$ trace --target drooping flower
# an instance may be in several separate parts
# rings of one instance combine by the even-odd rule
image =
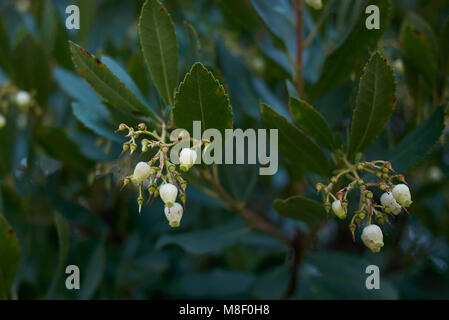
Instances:
[[[194,164],[197,158],[197,154],[195,150],[188,148],[183,148],[180,153],[180,158],[179,156],[180,164],[180,169],[184,171],[188,171]]]
[[[345,219],[346,217],[346,211],[343,207],[340,200],[335,200],[332,204],[332,209],[334,213],[337,217],[341,219]]]
[[[144,180],[148,178],[151,172],[151,167],[145,162],[139,162],[136,166],[133,174],[132,179],[135,184],[139,184],[143,182]]]
[[[317,10],[320,10],[322,7],[322,1],[320,0],[305,0],[306,4],[311,7]]]
[[[170,226],[173,227],[179,227],[180,223],[183,213],[183,207],[178,203],[176,202],[175,201],[171,207],[165,207],[164,210],[165,214]]]
[[[404,72],[404,65],[402,60],[401,59],[397,59],[393,62],[393,66],[398,73],[403,74]]]
[[[383,234],[381,228],[376,225],[372,224],[370,225],[365,227],[362,232],[361,238],[364,244],[373,252],[379,252],[384,245],[383,240]]]
[[[408,207],[412,204],[410,191],[407,185],[403,184],[398,184],[393,188],[392,193],[392,194],[395,199],[400,205],[404,207]]]
[[[20,91],[16,94],[15,99],[15,101],[19,107],[26,107],[30,104],[31,98],[29,93],[25,91]]]
[[[170,183],[166,183],[162,185],[161,185],[159,189],[160,196],[164,203],[165,203],[166,207],[171,208],[174,204],[176,200],[177,196],[178,190],[176,186]]]
[[[6,118],[2,115],[0,113],[0,129],[4,127],[6,124]]]
[[[389,209],[393,214],[397,215],[401,212],[402,208],[401,207],[397,202],[393,196],[391,192],[386,192],[384,193],[383,193],[380,199],[382,205]]]

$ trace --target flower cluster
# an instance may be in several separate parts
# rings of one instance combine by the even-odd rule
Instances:
[[[126,186],[131,183],[138,187],[139,193],[137,200],[140,215],[141,209],[144,202],[144,188],[148,194],[148,203],[159,196],[165,205],[164,213],[171,227],[178,227],[182,217],[186,202],[186,194],[187,182],[178,171],[176,166],[170,161],[170,148],[185,140],[181,134],[177,140],[170,143],[165,143],[165,128],[160,136],[154,131],[149,131],[144,123],[139,124],[136,129],[121,123],[117,131],[128,131],[126,137],[130,139],[123,144],[123,153],[129,151],[132,155],[138,148],[138,141],[140,137],[140,149],[142,153],[150,152],[152,149],[155,153],[151,160],[147,162],[141,161],[135,166],[133,174],[125,177],[123,181],[122,189]],[[197,158],[197,149],[201,148],[202,143],[206,143],[209,141],[200,141],[191,148],[183,148],[180,153],[179,158],[179,169],[182,171],[187,171],[194,165]],[[182,204],[176,202],[178,197]]]
[[[20,113],[16,116],[16,123],[18,128],[21,129],[25,128],[28,122],[27,115],[32,113],[35,114],[40,114],[41,111],[34,98],[34,92],[29,92],[20,90],[11,83],[7,81],[4,85],[0,86],[0,130],[7,125],[7,117],[9,110],[10,106],[15,106]]]
[[[353,214],[349,226],[351,233],[355,241],[355,231],[362,223],[366,225],[362,232],[361,238],[364,244],[374,252],[379,252],[381,248],[384,244],[382,230],[378,225],[382,226],[385,223],[390,224],[389,215],[399,215],[404,210],[412,204],[410,191],[403,175],[395,173],[390,162],[380,160],[369,162],[362,162],[352,165],[345,160],[345,168],[338,170],[336,175],[331,178],[330,182],[327,186],[321,183],[316,184],[316,188],[318,192],[323,192],[323,198],[326,212],[332,211],[339,219],[346,219],[347,215],[348,201],[348,195],[357,187],[360,191],[360,197],[357,211]],[[370,188],[379,188],[383,193],[380,198],[380,203],[375,202],[373,193]],[[370,174],[378,178],[377,181],[366,182],[359,177],[363,173]],[[351,182],[334,193],[333,190],[336,189],[343,177],[348,178]],[[379,225],[372,224],[373,220]],[[401,182],[396,185],[395,182]]]

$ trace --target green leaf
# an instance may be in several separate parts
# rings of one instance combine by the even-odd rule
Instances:
[[[56,81],[62,90],[68,95],[72,98],[77,100],[88,106],[98,105],[101,104],[101,98],[83,79],[74,73],[58,67],[55,67],[53,71],[53,75]]]
[[[294,298],[301,299],[385,299],[398,299],[399,295],[397,290],[389,281],[386,275],[381,275],[381,282],[380,289],[376,290],[367,290],[365,283],[368,276],[365,269],[372,264],[378,265],[381,270],[384,270],[384,266],[379,265],[379,260],[375,261],[370,261],[353,254],[336,251],[322,251],[312,253],[305,257],[300,271],[301,277],[299,280],[301,284]]]
[[[0,67],[7,73],[11,72],[10,71],[10,54],[9,41],[7,29],[5,25],[1,19],[0,20]]]
[[[294,19],[292,6],[289,0],[278,0],[274,6],[272,2],[264,0],[251,0],[251,3],[255,10],[271,32],[283,42],[291,56],[296,56],[296,31],[292,20]]]
[[[120,111],[125,113],[129,113],[133,112],[138,113],[157,119],[157,115],[137,98],[135,94],[128,89],[99,59],[76,44],[70,41],[70,46],[72,55],[72,59],[77,70],[98,93],[115,108]]]
[[[287,290],[289,282],[289,269],[286,265],[282,265],[269,270],[257,278],[253,287],[251,291],[252,296],[256,299],[281,299]]]
[[[154,242],[147,243],[145,235],[133,231],[129,236],[126,242],[123,246],[116,272],[115,279],[115,288],[127,288],[146,283],[151,279],[154,279],[158,277],[171,266],[166,252],[154,250]]]
[[[87,267],[85,271],[85,276],[83,276],[83,285],[80,290],[79,295],[79,299],[84,300],[89,299],[93,296],[101,281],[103,277],[106,263],[106,256],[105,247],[102,241],[95,249],[88,263]]]
[[[427,157],[429,153],[439,140],[444,128],[445,108],[443,107],[438,107],[428,119],[403,138],[387,156],[386,159],[389,159],[394,169],[399,172],[403,172],[408,169],[412,168]]]
[[[249,231],[246,227],[238,226],[234,224],[228,226],[220,227],[208,230],[195,231],[178,234],[167,234],[162,236],[156,243],[156,248],[161,248],[170,244],[174,244],[179,246],[190,253],[200,255],[218,252],[236,243],[241,235],[248,233]]]
[[[36,93],[36,99],[42,107],[45,107],[47,99],[50,93],[52,84],[51,77],[51,69],[44,47],[30,36],[28,35],[20,41],[12,52],[10,64],[11,64],[13,70],[11,76],[17,86],[24,90],[30,91],[35,89]]]
[[[99,135],[116,142],[123,142],[119,135],[114,134],[114,127],[111,120],[111,116],[107,108],[101,103],[101,99],[89,85],[78,76],[64,69],[55,67],[53,72],[55,79],[64,92],[74,99],[78,100],[80,102],[72,102],[72,108],[73,112],[77,119],[87,127]]]
[[[275,211],[282,216],[292,219],[300,221],[311,224],[325,220],[327,216],[323,205],[313,200],[301,197],[302,196],[295,196],[284,200],[276,199],[273,204]]]
[[[233,164],[231,165],[221,164],[218,169],[220,176],[220,181],[225,190],[227,190],[232,197],[236,200],[244,202],[248,200],[254,190],[256,186],[259,175],[259,171],[257,166],[251,165],[237,165]]]
[[[352,156],[358,151],[362,151],[374,142],[388,121],[395,108],[396,94],[396,83],[393,71],[386,61],[386,59],[380,52],[375,52],[371,57],[364,69],[360,80],[355,109],[353,115],[349,144],[349,155]]]
[[[127,67],[127,71],[141,91],[142,92],[148,92],[150,87],[150,83],[149,76],[145,64],[145,60],[141,52],[135,52],[131,57],[128,63]]]
[[[186,275],[177,281],[174,287],[173,293],[179,295],[179,294],[199,298],[221,297],[231,295],[242,294],[248,291],[253,284],[255,279],[254,275],[245,272],[241,272],[218,269],[213,270],[205,273],[191,273]]]
[[[438,74],[437,63],[436,57],[431,45],[423,33],[422,33],[412,26],[406,25],[402,28],[401,35],[401,43],[404,53],[404,61],[407,73],[415,76],[422,75],[425,80],[428,84],[431,92],[436,87]]]
[[[64,166],[82,171],[84,171],[88,169],[92,163],[85,158],[80,152],[79,148],[73,141],[69,139],[64,131],[55,127],[46,127],[41,129],[37,138],[39,143],[47,153],[50,156],[57,160],[62,161]]]
[[[177,84],[178,68],[178,47],[174,25],[170,16],[165,7],[158,0],[147,0],[143,6],[139,22],[139,35],[144,56],[153,81],[161,97],[167,105],[172,105],[174,90]]]
[[[20,250],[19,243],[13,230],[8,223],[4,217],[2,211],[2,205],[0,201],[0,299],[7,299],[10,293],[11,286],[13,282],[15,275],[17,269],[19,265]]]
[[[438,43],[437,38],[430,25],[427,21],[418,15],[410,11],[408,11],[406,16],[403,22],[402,28],[406,26],[410,26],[411,27],[423,35],[431,47],[434,52],[438,52]]]
[[[313,87],[310,96],[312,101],[350,79],[351,74],[359,70],[366,56],[368,49],[375,49],[379,40],[387,27],[390,15],[390,0],[368,0],[366,5],[362,6],[358,21],[353,27],[351,31],[344,39],[327,57],[324,63],[321,76],[318,81]],[[367,29],[365,25],[368,16],[365,12],[365,8],[369,5],[374,5],[378,6],[380,14],[380,29]]]
[[[50,55],[53,50],[55,43],[57,31],[58,24],[56,12],[52,0],[43,0],[43,8],[41,18],[40,34],[40,38],[45,45],[45,49]]]
[[[300,126],[304,131],[312,137],[316,139],[316,141],[330,150],[335,150],[334,137],[332,131],[324,117],[318,112],[315,108],[305,101],[294,97],[290,97],[290,110],[295,120]]]
[[[108,56],[103,55],[102,57],[102,61],[112,73],[116,76],[123,82],[125,86],[131,90],[141,101],[146,102],[146,98],[144,96],[141,92],[139,88],[131,77],[124,69],[119,63],[112,58]]]
[[[58,261],[57,265],[52,282],[46,294],[46,299],[51,298],[57,289],[58,285],[61,287],[61,283],[60,279],[64,271],[64,266],[68,255],[70,243],[70,227],[68,222],[59,212],[54,212],[54,220],[58,236],[59,245],[58,256]]]
[[[446,40],[449,39],[449,16],[448,16],[440,32],[439,42],[440,44],[441,52],[440,57],[441,55],[441,61],[443,69],[446,74],[449,70],[449,41]]]
[[[203,131],[210,128],[214,128],[220,131],[224,134],[224,129],[233,127],[233,116],[232,109],[229,103],[228,95],[225,92],[224,88],[204,66],[200,63],[195,63],[192,68],[186,75],[184,79],[181,83],[176,94],[175,105],[173,112],[174,122],[176,127],[186,129],[192,136],[193,132],[193,121],[201,121],[201,128]]]
[[[87,127],[99,135],[116,142],[123,142],[122,138],[114,133],[112,125],[109,120],[109,114],[107,109],[102,105],[97,105],[87,106],[81,103],[72,102],[72,108],[73,112],[77,119]]]
[[[269,106],[263,103],[262,104],[262,117],[267,129],[277,129],[279,137],[279,149],[284,156],[295,166],[302,167],[325,177],[329,175],[330,171],[330,165],[323,151],[309,138],[299,129],[290,123]]]

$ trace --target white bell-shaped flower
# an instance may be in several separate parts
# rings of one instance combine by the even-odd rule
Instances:
[[[397,202],[393,196],[394,195],[390,192],[387,192],[383,193],[380,199],[382,205],[391,210],[392,213],[396,215],[400,213],[402,209],[402,208]]]
[[[145,162],[139,162],[136,166],[133,174],[132,179],[135,184],[139,184],[143,182],[144,180],[148,178],[151,172],[151,167]]]
[[[381,228],[376,225],[372,224],[370,225],[365,227],[362,232],[361,238],[364,244],[373,252],[379,252],[384,245],[383,240],[383,234]]]
[[[188,148],[183,148],[180,153],[180,158],[179,156],[180,164],[180,169],[184,171],[187,171],[194,165],[197,158],[197,154],[195,150]]]
[[[395,199],[399,204],[400,205],[404,207],[408,207],[412,204],[410,191],[407,185],[403,184],[398,184],[394,188],[393,187],[392,194]]]
[[[162,185],[161,185],[159,189],[160,196],[164,203],[165,203],[166,207],[171,208],[174,204],[176,200],[177,196],[178,190],[176,186],[170,183],[166,183]]]
[[[171,207],[165,207],[164,210],[165,214],[170,226],[173,227],[179,227],[181,219],[182,219],[183,211],[183,207],[178,203],[176,202],[175,201]]]
[[[322,0],[305,0],[306,4],[311,7],[317,10],[320,10],[322,7]]]
[[[343,207],[340,200],[335,200],[332,204],[332,209],[334,213],[337,217],[341,219],[345,219],[346,217],[346,211]]]
[[[6,118],[2,115],[0,113],[0,129],[4,127],[6,124]]]
[[[26,91],[20,91],[16,94],[15,99],[15,101],[19,107],[26,107],[30,105],[31,99],[30,94]]]

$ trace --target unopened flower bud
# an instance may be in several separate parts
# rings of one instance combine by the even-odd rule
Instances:
[[[398,184],[393,188],[392,193],[392,194],[395,199],[400,205],[404,207],[408,207],[412,204],[410,191],[407,185],[403,184]]]
[[[170,208],[175,203],[177,196],[178,190],[176,186],[170,183],[166,183],[162,185],[161,185],[159,189],[160,195],[161,198],[167,207]]]
[[[381,229],[378,225],[371,224],[363,229],[362,233],[361,238],[364,244],[373,252],[379,252],[382,247],[384,246],[383,239],[383,234]]]
[[[135,143],[131,143],[130,146],[130,151],[131,149],[130,153],[132,154],[137,148],[137,144]]]
[[[319,192],[326,187],[325,186],[325,185],[321,183],[317,183],[315,189],[316,187],[317,192]]]
[[[126,129],[127,128],[126,124],[122,123],[118,126],[117,132],[118,131],[122,131]]]
[[[355,232],[356,226],[355,224],[350,224],[349,227],[350,232],[353,233]]]
[[[197,158],[197,154],[195,150],[189,148],[185,148],[181,150],[179,159],[180,161],[180,169],[185,172],[189,170],[194,164]]]
[[[367,191],[365,195],[367,197],[365,198],[372,199],[373,197],[373,193],[371,191]]]
[[[141,123],[137,126],[138,130],[146,130],[147,127],[146,126],[144,123]]]
[[[386,210],[385,210],[387,213],[392,212],[395,214],[399,214],[401,211],[401,207],[397,202],[393,196],[391,192],[387,192],[383,193],[380,199],[381,204],[386,208]],[[388,209],[389,212],[387,212],[387,209]]]
[[[183,212],[183,208],[179,203],[175,202],[174,202],[171,207],[165,207],[164,210],[167,220],[169,221],[169,225],[172,227],[179,227],[181,219],[182,219]]]
[[[20,91],[16,94],[15,99],[15,100],[18,106],[21,107],[28,107],[30,103],[31,99],[30,95],[28,92],[24,91]]]
[[[146,162],[139,162],[136,166],[133,174],[132,179],[135,184],[139,184],[143,182],[144,180],[148,178],[150,174],[151,168]]]
[[[127,142],[123,144],[122,151],[125,152],[128,150],[129,150],[130,146],[131,145]]]
[[[334,213],[337,217],[341,219],[345,219],[346,217],[346,212],[344,208],[343,208],[341,203],[340,200],[335,200],[332,204],[332,209]]]
[[[141,213],[142,206],[144,202],[144,198],[141,196],[140,195],[137,199],[137,201],[139,208],[139,216]]]

